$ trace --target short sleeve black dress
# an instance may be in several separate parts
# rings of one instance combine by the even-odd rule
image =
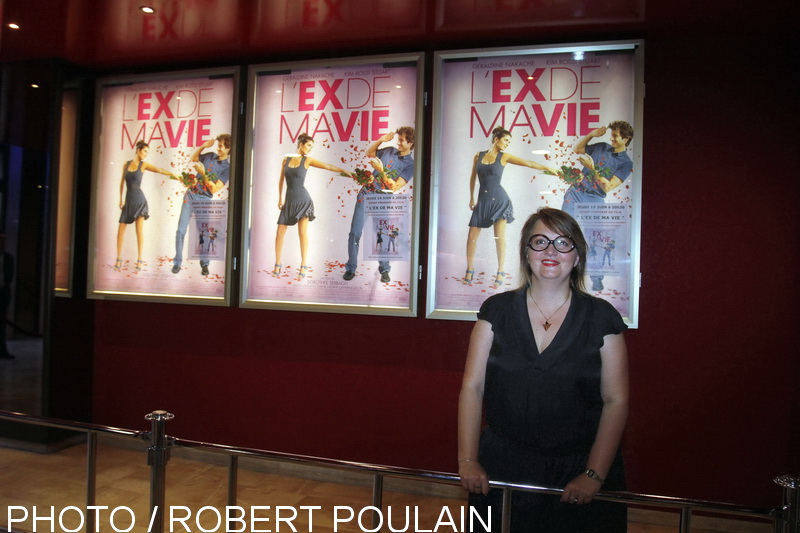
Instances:
[[[552,342],[542,353],[538,352],[527,310],[526,291],[518,290],[499,294],[486,299],[477,317],[492,324],[493,342],[487,364],[484,395],[487,428],[481,434],[478,460],[493,480],[561,487],[583,472],[596,434],[603,405],[600,390],[601,361],[600,352],[605,335],[621,333],[627,328],[619,314],[607,301],[573,291],[570,307],[563,323]],[[518,492],[512,498],[511,532],[595,532],[610,533],[626,531],[626,509],[624,505],[596,500],[587,505],[560,504],[559,497]],[[470,494],[470,504],[486,517],[491,507],[492,531],[500,531],[501,492],[493,489],[488,496]],[[621,456],[619,452],[605,480],[603,490],[624,490],[625,484]]]

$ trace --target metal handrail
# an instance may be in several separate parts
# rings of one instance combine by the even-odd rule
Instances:
[[[149,441],[148,464],[151,468],[151,514],[154,509],[162,510],[150,531],[158,533],[163,532],[164,483],[170,447],[199,448],[228,456],[228,506],[236,506],[237,496],[238,458],[243,457],[288,462],[319,467],[360,471],[373,474],[373,506],[382,510],[383,480],[387,477],[454,485],[461,485],[457,474],[326,458],[250,448],[236,447],[199,441],[167,437],[165,431],[165,423],[174,416],[164,411],[154,411],[144,417],[152,422],[152,429],[149,433],[102,425],[56,419],[0,410],[0,419],[87,433],[87,507],[95,505],[95,494],[97,435],[101,433],[139,438]],[[783,488],[782,505],[772,508],[757,508],[741,506],[729,503],[618,491],[599,492],[594,499],[680,510],[680,533],[690,533],[692,512],[699,511],[736,516],[745,516],[769,521],[773,523],[775,533],[800,533],[800,476],[779,476],[774,481]],[[511,495],[514,490],[556,495],[564,493],[562,488],[497,481],[490,481],[490,487],[503,490],[503,533],[507,533],[510,524],[509,515]],[[90,519],[92,513],[87,513],[86,532],[94,531],[95,525]],[[373,526],[377,517],[373,516]]]

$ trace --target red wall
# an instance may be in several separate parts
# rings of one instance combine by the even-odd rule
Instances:
[[[789,26],[796,3],[785,1],[734,13],[724,1],[706,4],[648,1],[645,22],[612,25],[562,26],[504,33],[503,39],[479,32],[469,37],[440,33],[409,26],[407,37],[382,49],[465,47],[637,37],[645,39],[645,78],[644,147],[640,327],[627,333],[631,357],[632,409],[625,443],[630,489],[642,492],[759,505],[777,505],[780,492],[770,483],[773,476],[798,471],[798,321],[798,202],[796,117],[798,86],[791,74],[797,66],[795,30]],[[177,414],[168,431],[178,437],[362,461],[450,471],[455,469],[456,400],[471,323],[447,321],[101,301],[95,304],[93,409],[95,422],[133,428],[146,427],[143,415],[158,408]],[[368,53],[374,50],[349,46],[342,54]]]

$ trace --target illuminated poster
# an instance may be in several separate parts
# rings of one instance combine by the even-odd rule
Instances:
[[[185,73],[158,78],[108,81],[100,83],[92,216],[92,245],[90,251],[90,295],[95,297],[183,299],[187,301],[224,303],[228,293],[226,286],[230,181],[232,175],[233,111],[235,88],[234,74],[230,70],[218,72]]]
[[[640,45],[634,43],[609,44],[437,54],[434,141],[434,196],[431,209],[431,279],[428,302],[428,316],[470,320],[487,296],[519,287],[522,283],[519,265],[519,233],[526,219],[542,205],[566,210],[578,220],[590,246],[586,283],[587,292],[612,302],[629,324],[635,325],[638,290],[638,249],[641,166],[641,137]]]
[[[245,276],[243,305],[261,307],[310,307],[322,311],[413,315],[416,283],[415,194],[419,189],[420,134],[418,112],[418,70],[419,56],[391,56],[333,63],[267,66],[251,68],[251,103],[253,114],[249,184],[246,196]]]

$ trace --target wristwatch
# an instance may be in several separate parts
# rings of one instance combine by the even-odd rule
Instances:
[[[590,478],[591,478],[597,481],[602,485],[604,483],[604,479],[598,474],[593,469],[587,468],[583,473]]]

